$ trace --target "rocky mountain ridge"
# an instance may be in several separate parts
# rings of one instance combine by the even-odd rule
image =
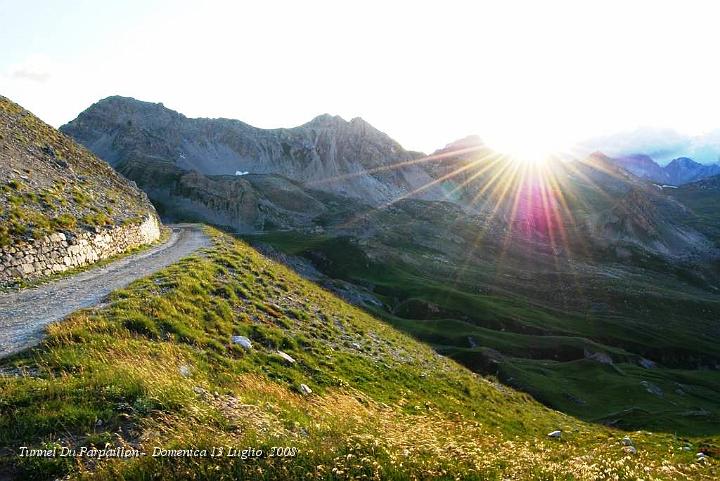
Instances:
[[[611,158],[598,154],[582,160],[552,159],[540,167],[516,161],[488,148],[478,136],[470,136],[452,143],[428,156],[408,150],[360,118],[347,121],[338,116],[322,115],[301,126],[288,129],[258,129],[240,121],[224,119],[190,119],[163,106],[122,97],[109,97],[90,107],[61,129],[98,154],[147,192],[167,219],[197,220],[227,227],[234,232],[248,233],[284,229],[318,230],[333,228],[360,238],[386,227],[367,220],[376,217],[367,214],[372,208],[387,208],[402,200],[450,201],[467,214],[468,220],[508,242],[530,243],[544,249],[549,244],[557,252],[568,252],[567,246],[557,246],[558,231],[567,237],[566,244],[592,244],[621,253],[636,248],[671,258],[703,257],[713,252],[712,244],[693,228],[677,221],[687,213],[680,204]],[[649,157],[636,156],[631,165],[644,167],[656,165]],[[446,227],[439,218],[434,227],[447,237]]]
[[[237,120],[221,119],[190,119],[161,105],[118,96],[100,100],[60,129],[112,164],[139,158],[161,160],[184,170],[194,170],[205,175],[280,174],[312,188],[359,199],[372,204],[379,204],[410,193],[433,180],[418,160],[423,154],[405,150],[398,143],[360,118],[347,121],[338,116],[321,115],[307,123],[293,128],[261,129]],[[442,193],[436,189],[427,189],[418,194],[420,198],[436,200],[442,199]]]
[[[319,219],[338,206],[353,201],[349,198],[317,190],[306,189],[299,183],[278,174],[208,175],[195,171],[184,170],[170,163],[153,159],[124,160],[117,163],[116,168],[120,173],[136,182],[148,195],[162,216],[169,221],[197,221],[221,226],[233,232],[245,233],[278,229],[312,229],[317,227]]]

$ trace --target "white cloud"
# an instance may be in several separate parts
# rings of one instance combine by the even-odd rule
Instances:
[[[51,78],[52,72],[56,67],[50,59],[45,55],[39,54],[35,54],[28,57],[19,64],[10,65],[4,74],[12,79],[20,81],[26,81],[40,83],[45,83]]]
[[[16,79],[24,79],[36,82],[43,83],[47,81],[51,76],[49,72],[40,71],[31,69],[24,69],[22,68],[11,71],[10,76]]]
[[[587,140],[577,145],[577,152],[583,155],[595,151],[600,151],[612,157],[616,157],[634,154],[643,154],[648,155],[661,164],[665,164],[678,157],[689,157],[701,163],[717,163],[720,159],[720,129],[697,135],[689,135],[680,133],[672,129],[642,127],[633,131],[620,132]]]

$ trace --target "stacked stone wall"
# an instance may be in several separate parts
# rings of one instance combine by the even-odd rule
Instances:
[[[149,215],[143,222],[105,228],[98,228],[93,231],[70,233],[54,233],[42,239],[6,246],[0,249],[0,286],[7,286],[22,281],[34,280],[74,268],[85,266],[122,253],[130,249],[154,242],[160,237],[160,223],[154,215]]]

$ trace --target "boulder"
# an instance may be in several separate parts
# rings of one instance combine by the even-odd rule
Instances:
[[[639,383],[645,388],[647,392],[656,396],[661,397],[663,396],[663,392],[661,388],[658,386],[654,384],[644,380]]]
[[[23,264],[19,266],[19,268],[20,272],[24,274],[30,274],[34,272],[35,270],[32,264]]]
[[[282,351],[278,350],[277,353],[279,357],[291,364],[293,364],[296,362],[295,359],[286,353]]]
[[[638,362],[638,364],[642,367],[646,369],[652,369],[656,367],[656,363],[650,360],[645,358],[641,358]]]
[[[232,343],[241,345],[244,349],[248,350],[252,349],[252,344],[248,337],[242,336],[232,336]]]

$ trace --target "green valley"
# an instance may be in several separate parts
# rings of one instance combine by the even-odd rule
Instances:
[[[563,259],[535,250],[517,249],[504,255],[502,246],[486,240],[472,247],[473,237],[468,236],[459,244],[466,252],[450,254],[448,247],[428,248],[428,236],[417,242],[380,235],[362,240],[351,237],[311,236],[288,232],[243,236],[249,241],[311,264],[326,275],[322,283],[351,301],[475,371],[496,375],[505,383],[526,392],[550,406],[591,421],[632,429],[648,429],[687,434],[718,434],[717,414],[720,392],[717,365],[720,358],[714,321],[720,314],[720,304],[712,287],[692,267],[643,256],[634,263],[621,260],[609,261],[613,255],[599,250],[594,256],[605,258],[601,266],[590,258]],[[404,223],[394,220],[392,231],[401,237]],[[464,229],[448,225],[454,234],[462,238]],[[396,216],[403,216],[404,204],[392,210]],[[407,219],[421,232],[423,223]],[[461,265],[451,259],[463,259]]]

